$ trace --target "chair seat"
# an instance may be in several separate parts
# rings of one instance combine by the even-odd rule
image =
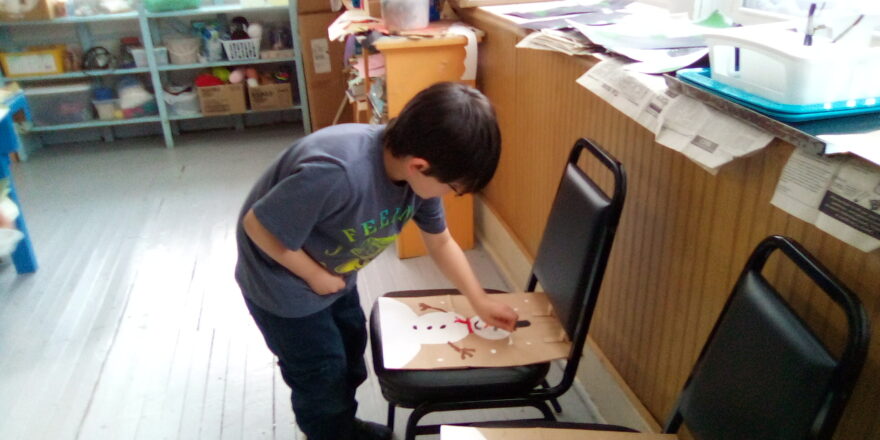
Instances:
[[[388,400],[404,407],[413,407],[425,401],[437,402],[450,401],[498,399],[521,396],[541,384],[549,369],[550,363],[545,363],[514,367],[492,368],[471,368],[440,370],[399,370],[385,369],[382,351],[382,336],[379,321],[379,309],[374,306],[371,313],[370,330],[373,362],[383,395]],[[421,296],[457,293],[456,290],[434,290],[394,292],[384,295],[392,297]]]

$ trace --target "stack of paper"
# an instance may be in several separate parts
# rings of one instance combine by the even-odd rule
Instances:
[[[516,45],[517,48],[527,48],[540,50],[555,51],[564,53],[568,55],[586,55],[602,51],[602,48],[593,44],[585,37],[577,31],[569,30],[544,29],[529,34]]]

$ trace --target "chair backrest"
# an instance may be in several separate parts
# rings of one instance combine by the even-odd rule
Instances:
[[[574,378],[584,344],[625,198],[626,188],[626,178],[622,165],[594,143],[585,139],[580,139],[574,145],[565,166],[559,186],[545,227],[526,290],[533,291],[539,282],[548,295],[572,342],[572,346],[563,380],[549,392],[558,395],[567,389]],[[585,149],[612,172],[614,182],[613,194],[607,195],[577,164],[580,154]]]
[[[806,251],[791,239],[772,235],[757,246],[741,274],[685,385],[664,432],[676,432],[683,421],[695,438],[702,440],[729,439],[775,439],[827,439],[831,437],[865,359],[869,335],[868,319],[857,297],[836,279]],[[777,248],[785,254],[843,309],[848,325],[847,345],[837,359],[761,274],[767,259]]]

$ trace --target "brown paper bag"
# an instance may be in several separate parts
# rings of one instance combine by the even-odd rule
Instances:
[[[380,297],[378,303],[383,344],[384,367],[391,369],[437,369],[471,367],[500,367],[526,365],[564,358],[569,354],[571,344],[545,293],[493,293],[492,298],[510,305],[519,315],[520,322],[513,333],[487,326],[473,311],[466,297],[462,295],[446,295],[403,298]]]

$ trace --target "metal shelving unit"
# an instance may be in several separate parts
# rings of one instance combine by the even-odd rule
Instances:
[[[149,74],[159,111],[158,115],[127,119],[111,120],[95,120],[76,123],[45,126],[30,126],[29,132],[40,133],[89,128],[104,128],[108,134],[109,127],[150,123],[160,123],[166,146],[171,149],[174,145],[174,136],[179,133],[176,121],[215,117],[199,115],[171,115],[163,99],[166,72],[201,69],[222,66],[230,67],[247,65],[292,64],[296,75],[298,102],[289,108],[257,111],[250,110],[243,114],[223,115],[236,118],[235,128],[244,127],[243,116],[258,113],[297,110],[301,112],[304,131],[308,134],[311,126],[309,118],[307,94],[302,59],[297,17],[297,0],[290,0],[288,5],[245,6],[238,4],[213,4],[194,9],[155,13],[143,11],[76,17],[65,17],[52,20],[21,22],[5,22],[0,25],[0,40],[6,37],[6,28],[53,25],[74,25],[82,48],[94,47],[89,25],[102,22],[127,20],[137,22],[147,59],[147,67],[69,72],[58,74],[33,76],[8,79],[0,75],[0,85],[9,81],[20,82],[25,87],[44,81],[93,78],[118,75]],[[226,61],[181,65],[158,65],[154,50],[161,40],[158,21],[162,19],[203,16],[214,16],[220,14],[237,15],[266,12],[271,13],[287,13],[294,45],[294,57],[232,61]],[[114,139],[111,133],[104,139]]]
[[[159,116],[148,116],[142,117],[125,119],[103,120],[94,120],[90,121],[66,124],[47,125],[43,126],[35,125],[29,127],[28,131],[37,133],[42,132],[59,131],[71,129],[86,128],[93,128],[115,126],[136,124],[143,123],[160,122]]]
[[[21,82],[31,82],[57,80],[72,79],[77,79],[92,78],[104,76],[123,75],[146,73],[150,72],[149,68],[145,67],[139,67],[135,68],[125,68],[106,70],[92,70],[86,71],[68,72],[60,74],[22,77],[12,79],[12,81]]]
[[[218,66],[232,67],[234,66],[253,65],[279,63],[295,62],[296,58],[290,57],[292,58],[283,58],[261,59],[237,61],[225,61],[205,63],[175,65],[171,64],[158,66],[158,71],[165,71],[186,70],[208,68]]]

